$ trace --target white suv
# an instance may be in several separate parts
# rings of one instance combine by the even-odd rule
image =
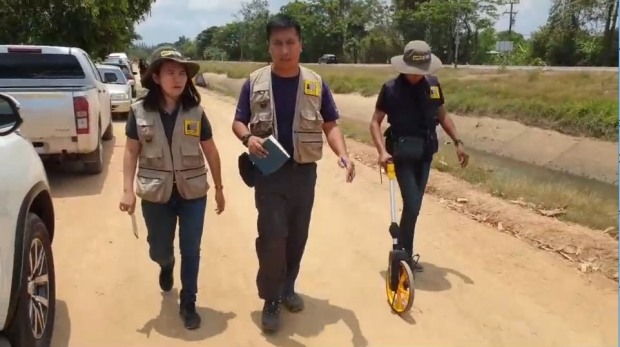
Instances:
[[[22,122],[19,112],[19,103],[13,98],[5,94],[0,94],[0,182],[0,323],[1,335],[8,340],[13,347],[50,347],[53,332],[55,313],[55,280],[54,265],[51,245],[54,234],[54,211],[47,177],[44,166],[30,141],[20,135],[18,129]]]

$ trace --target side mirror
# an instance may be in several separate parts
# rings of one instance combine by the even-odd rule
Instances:
[[[0,94],[0,136],[5,136],[10,134],[16,131],[20,127],[23,122],[23,120],[20,115],[19,110],[20,107],[18,102],[12,97],[6,94]]]

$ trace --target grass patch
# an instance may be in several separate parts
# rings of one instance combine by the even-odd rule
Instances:
[[[558,208],[565,208],[567,212],[558,219],[597,229],[603,229],[618,226],[618,201],[616,195],[602,196],[593,190],[562,180],[562,174],[553,175],[541,180],[535,177],[515,173],[498,165],[489,164],[482,156],[471,152],[470,164],[466,170],[460,170],[453,146],[441,144],[433,162],[433,168],[439,171],[449,173],[476,186],[480,189],[502,199],[511,200],[522,199],[527,202],[536,205],[539,209],[552,210]],[[367,123],[349,119],[342,119],[340,123],[341,129],[346,137],[372,146],[372,142]],[[238,96],[239,90],[232,85],[218,85],[210,84],[208,89],[234,97]],[[617,191],[617,187],[612,187],[613,191]]]
[[[451,112],[472,116],[488,116],[515,120],[527,125],[549,129],[571,135],[581,135],[618,142],[618,74],[611,72],[564,72],[535,70],[530,71],[455,69],[442,69],[438,73],[446,98],[446,105]],[[364,96],[376,95],[383,83],[396,75],[390,66],[357,67],[345,66],[322,66],[309,64],[311,68],[319,73],[329,84],[335,94],[359,93]],[[266,64],[254,63],[216,62],[201,62],[202,71],[227,75],[231,78],[245,78],[253,71]]]

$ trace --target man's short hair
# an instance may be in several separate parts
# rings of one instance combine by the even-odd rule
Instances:
[[[278,14],[270,18],[266,26],[266,32],[268,41],[269,40],[273,32],[278,30],[289,29],[294,28],[299,38],[301,39],[301,28],[299,22],[292,17],[285,14]]]

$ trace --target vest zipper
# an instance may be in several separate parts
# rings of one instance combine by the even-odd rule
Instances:
[[[154,179],[161,180],[163,179],[156,177],[152,177],[141,175],[136,175],[137,177],[142,178],[151,179],[156,180]]]
[[[142,167],[139,166],[138,168],[140,169],[153,171],[164,172],[172,172],[168,170],[154,169]]]
[[[179,170],[177,170],[175,171],[182,172],[189,171],[199,169],[203,167],[197,167],[195,168],[191,168]]]
[[[296,130],[293,132],[300,134],[298,133],[305,134],[318,134],[322,132],[320,131],[302,131]]]
[[[207,175],[205,174],[207,173],[202,173],[204,174],[201,174],[194,176],[186,178],[184,179],[188,180],[196,178],[203,176]]]

